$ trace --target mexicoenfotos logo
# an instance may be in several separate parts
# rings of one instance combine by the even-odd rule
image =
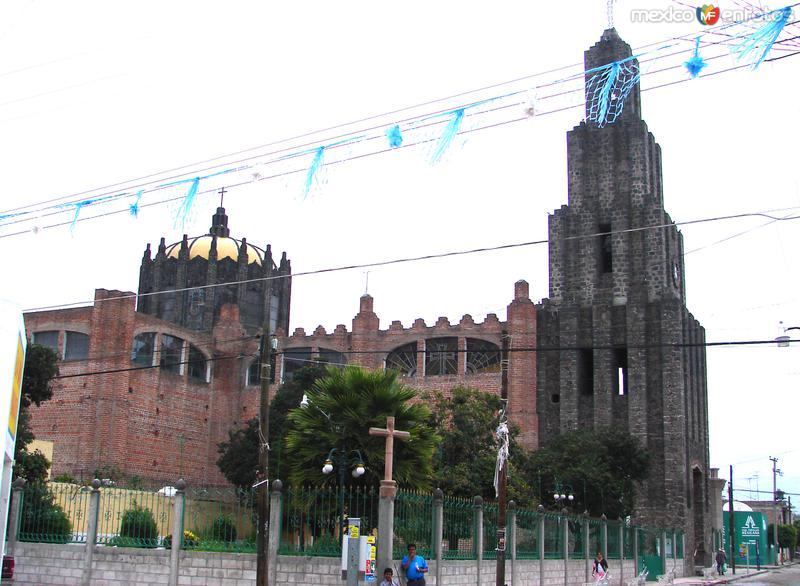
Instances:
[[[720,8],[713,5],[704,5],[696,8],[696,16],[698,21],[703,25],[714,25],[719,21],[721,14]]]

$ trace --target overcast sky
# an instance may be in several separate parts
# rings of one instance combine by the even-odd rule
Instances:
[[[4,210],[79,193],[424,102],[582,62],[583,51],[598,41],[607,23],[605,2],[327,2],[74,2],[18,0],[0,3],[0,159]],[[439,165],[429,165],[424,147],[407,148],[323,168],[326,181],[303,198],[301,174],[231,188],[225,199],[232,236],[288,253],[294,272],[511,243],[547,240],[547,215],[566,202],[566,132],[582,119],[581,107],[475,133],[455,142]],[[676,222],[770,210],[775,217],[795,214],[799,205],[797,139],[800,121],[798,57],[764,64],[756,71],[741,70],[642,92],[642,114],[663,150],[665,207]],[[6,249],[1,295],[29,308],[92,299],[95,287],[135,291],[144,245],[207,232],[219,196],[200,194],[184,226],[175,226],[177,204],[142,207],[137,219],[123,213],[59,228],[31,230],[70,219],[73,212],[0,227],[0,241]],[[683,226],[688,307],[706,328],[708,341],[775,339],[779,322],[800,327],[798,223],[751,217]],[[711,460],[724,477],[733,463],[739,498],[768,498],[772,488],[771,455],[780,458],[779,488],[800,494],[800,456],[796,427],[800,348],[768,346],[708,348]],[[383,328],[397,318],[407,327],[419,316],[430,325],[441,315],[456,323],[467,312],[480,322],[490,312],[504,319],[516,279],[528,280],[535,301],[549,294],[546,244],[369,270],[369,289]],[[365,269],[294,278],[291,328],[349,326],[366,286]],[[668,39],[712,30],[695,22],[633,22],[632,10],[682,8],[668,0],[617,1],[614,26],[634,48],[659,43],[690,50],[693,42]],[[689,78],[680,67],[661,74],[644,67],[643,89]],[[246,173],[201,181],[200,190],[241,182]],[[535,79],[479,94],[486,97],[536,84]],[[707,73],[736,65],[730,56],[710,61]],[[470,97],[418,109],[415,113],[457,107]],[[81,218],[120,208],[120,204],[82,209]],[[686,53],[663,61],[663,67],[679,64],[690,56]],[[161,195],[185,193],[185,184]],[[146,193],[140,204],[156,200]]]

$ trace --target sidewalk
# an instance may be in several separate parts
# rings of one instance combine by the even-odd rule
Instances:
[[[725,576],[716,576],[710,580],[705,580],[700,576],[675,578],[674,584],[704,586],[733,583],[742,579],[767,573],[773,569],[777,569],[777,566],[763,566],[759,572],[752,568],[748,574],[746,568],[737,568],[736,575],[731,574],[730,568]]]

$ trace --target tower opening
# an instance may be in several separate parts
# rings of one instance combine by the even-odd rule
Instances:
[[[592,395],[594,388],[594,369],[593,350],[590,348],[583,348],[578,350],[578,365],[577,380],[579,393],[582,395]]]
[[[614,351],[614,361],[616,377],[615,380],[615,391],[618,396],[624,396],[628,394],[628,363],[627,348],[616,348]]]
[[[605,223],[601,223],[599,226],[600,240],[600,265],[602,273],[611,273],[613,269],[612,244],[611,237],[611,224]]]

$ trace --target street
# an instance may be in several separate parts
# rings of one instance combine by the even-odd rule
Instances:
[[[754,586],[770,586],[774,585],[787,586],[800,586],[800,565],[795,564],[790,566],[785,566],[779,569],[773,570],[768,573],[748,578],[741,579],[736,581],[737,584],[748,584]]]

